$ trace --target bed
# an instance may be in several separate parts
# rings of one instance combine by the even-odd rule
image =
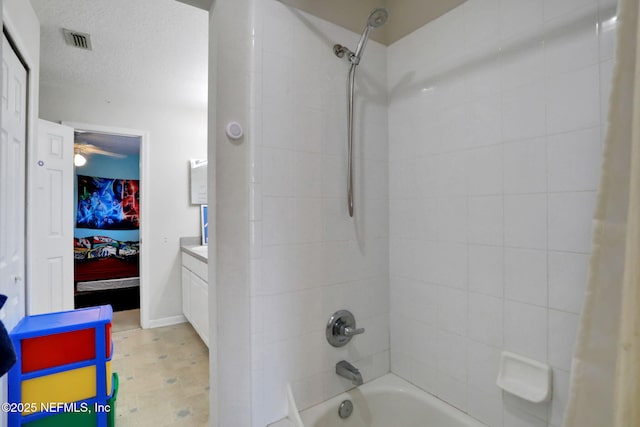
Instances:
[[[131,280],[125,281],[121,279],[139,279],[139,242],[123,242],[104,236],[91,236],[74,239],[74,278],[77,293],[84,290],[96,290],[96,286],[102,289],[121,288],[125,282],[130,286],[137,286],[137,280]],[[86,282],[90,283],[90,289],[81,289]]]

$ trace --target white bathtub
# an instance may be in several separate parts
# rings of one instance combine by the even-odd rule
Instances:
[[[299,413],[305,427],[486,427],[486,426],[435,397],[421,390],[393,374],[389,374],[361,386],[353,389]],[[338,408],[341,402],[347,399],[353,402],[353,412],[349,418],[341,419],[338,414]],[[271,427],[300,427],[287,418],[271,425]]]

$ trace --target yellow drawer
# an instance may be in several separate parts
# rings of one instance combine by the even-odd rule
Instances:
[[[94,365],[85,367],[22,381],[22,402],[32,404],[39,408],[46,403],[69,403],[91,398],[96,396],[96,367]],[[112,370],[111,361],[106,363],[106,394],[109,395],[112,391]]]
[[[113,378],[112,372],[112,368],[111,361],[107,361],[109,362],[106,362],[106,393],[107,395],[111,395],[112,391],[112,376]]]
[[[31,404],[35,403],[39,408],[42,403],[57,402],[68,403],[90,398],[96,396],[96,379],[95,366],[88,366],[81,368],[67,371],[23,381],[22,386],[22,402]]]

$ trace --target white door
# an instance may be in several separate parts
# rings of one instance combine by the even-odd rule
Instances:
[[[27,71],[3,34],[2,57],[2,130],[0,146],[0,293],[8,296],[8,300],[0,313],[0,319],[10,331],[25,314],[25,218],[26,145]]]
[[[29,234],[30,253],[31,259],[29,264],[30,278],[27,290],[27,313],[31,315],[55,311],[74,309],[73,286],[74,275],[73,267],[73,128],[38,119],[38,131],[34,181],[29,187],[34,194],[33,203],[29,210],[32,227]]]

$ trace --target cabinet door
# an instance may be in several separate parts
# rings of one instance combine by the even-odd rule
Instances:
[[[182,267],[182,307],[183,313],[187,320],[191,321],[190,300],[191,275],[190,271],[184,267]]]
[[[204,342],[208,345],[208,290],[206,282],[196,275],[190,272],[191,274],[191,290],[190,288],[191,306],[192,324]]]

